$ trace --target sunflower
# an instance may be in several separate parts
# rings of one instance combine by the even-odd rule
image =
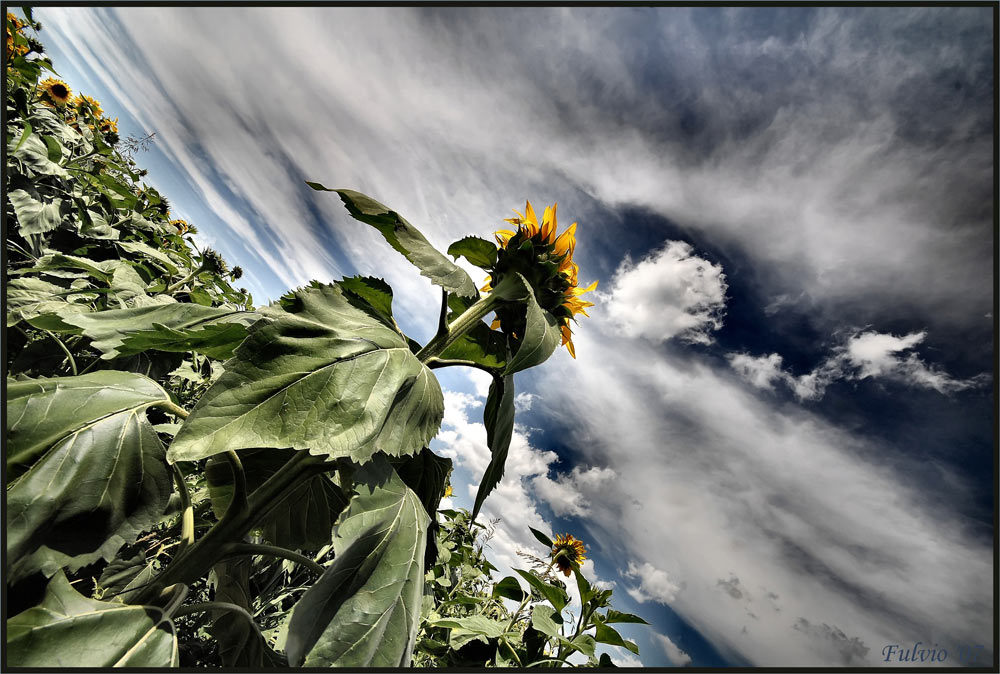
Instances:
[[[488,292],[506,273],[514,271],[522,274],[532,285],[539,305],[551,313],[559,322],[563,344],[575,359],[575,354],[570,323],[578,313],[587,316],[586,309],[594,304],[583,300],[579,296],[596,288],[596,281],[585,288],[578,287],[579,266],[572,260],[576,242],[575,236],[577,223],[573,223],[561,234],[557,235],[556,204],[546,208],[540,226],[531,203],[527,201],[524,214],[515,210],[517,217],[504,220],[516,226],[516,230],[500,230],[496,232],[496,240],[499,246],[497,261],[483,290]],[[493,328],[502,327],[515,337],[523,332],[524,316],[515,316],[511,311],[499,310]]]
[[[88,96],[78,94],[73,98],[72,103],[76,108],[82,111],[90,109],[96,117],[100,118],[103,114],[103,110],[100,103],[94,99]]]
[[[118,128],[117,126],[118,120],[117,116],[114,120],[107,118],[102,118],[100,121],[100,128],[101,132],[106,134],[111,133],[118,134]]]
[[[445,498],[453,496],[453,489],[451,485],[449,483],[446,488],[444,494]]]
[[[586,551],[583,542],[575,538],[570,534],[564,534],[556,536],[551,553],[554,563],[563,574],[568,577],[570,575],[573,568],[577,568],[586,560]]]
[[[65,105],[69,102],[72,92],[68,85],[64,82],[55,78],[50,77],[40,83],[39,97],[47,104],[61,107]]]
[[[177,228],[179,234],[183,234],[189,231],[190,227],[186,221],[182,219],[169,220],[168,224],[173,226]]]

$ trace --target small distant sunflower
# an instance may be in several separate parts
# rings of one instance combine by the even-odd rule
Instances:
[[[107,118],[101,118],[99,127],[101,132],[107,134],[111,133],[118,134],[118,120],[117,116],[114,120]]]
[[[70,100],[72,92],[68,85],[64,82],[50,76],[39,84],[40,89],[39,96],[44,103],[61,107],[66,105]]]
[[[170,220],[168,224],[177,228],[179,234],[184,234],[188,232],[190,228],[189,224],[185,220],[181,219],[173,219],[175,220]]]
[[[453,489],[451,485],[449,483],[446,488],[444,493],[444,497],[451,497],[453,494]]]
[[[577,568],[586,560],[586,550],[582,541],[576,539],[570,534],[564,534],[556,536],[550,556],[554,559],[555,566],[567,577],[570,575],[573,568]]]
[[[77,109],[82,111],[86,110],[90,110],[96,117],[100,118],[103,114],[103,110],[100,103],[94,99],[88,96],[79,94],[73,97],[72,103]]]
[[[516,226],[517,230],[500,230],[495,233],[499,249],[496,265],[490,270],[490,278],[482,290],[489,291],[509,272],[520,272],[532,285],[539,305],[553,315],[559,321],[563,344],[575,359],[575,354],[570,323],[578,313],[587,316],[586,309],[594,304],[580,299],[581,295],[597,288],[597,280],[584,289],[578,286],[579,267],[573,260],[576,242],[575,235],[577,223],[573,223],[561,234],[557,235],[556,204],[546,208],[540,226],[530,202],[526,202],[525,214],[515,211],[518,217],[504,220]],[[523,334],[524,315],[518,316],[508,310],[499,310],[492,328],[502,327],[514,336]]]

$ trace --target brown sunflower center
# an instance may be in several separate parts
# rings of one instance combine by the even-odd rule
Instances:
[[[61,84],[56,84],[51,87],[51,92],[54,97],[61,98],[68,98],[69,94],[67,87]]]

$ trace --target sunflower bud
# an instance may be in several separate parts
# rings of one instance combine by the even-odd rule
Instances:
[[[243,271],[240,266],[236,266],[230,271],[230,276],[231,280],[237,280],[242,277]]]
[[[206,248],[202,257],[201,267],[203,271],[213,272],[223,275],[228,274],[228,267],[226,263],[219,253],[210,248]]]

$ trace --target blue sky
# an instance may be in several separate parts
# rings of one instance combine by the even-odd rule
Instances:
[[[581,281],[599,280],[596,305],[576,330],[577,360],[561,350],[544,365],[517,378],[520,412],[505,479],[484,510],[503,519],[491,549],[501,565],[517,565],[516,550],[536,547],[526,527],[572,532],[589,544],[588,573],[615,587],[616,606],[646,616],[653,626],[634,630],[644,665],[877,666],[888,644],[984,645],[992,653],[993,279],[993,33],[991,8],[127,8],[42,8],[42,39],[72,89],[99,98],[125,135],[156,132],[156,143],[138,159],[172,203],[172,213],[198,225],[201,240],[247,270],[243,281],[261,304],[299,284],[359,273],[383,276],[394,287],[397,321],[420,342],[432,336],[437,318],[438,292],[367,227],[351,220],[335,195],[312,192],[304,180],[360,190],[401,212],[441,248],[469,233],[488,238],[527,197],[538,208],[558,201],[561,226],[577,221]],[[435,449],[456,460],[456,505],[469,506],[489,455],[481,422],[486,380],[451,369],[442,378],[448,409]]]

